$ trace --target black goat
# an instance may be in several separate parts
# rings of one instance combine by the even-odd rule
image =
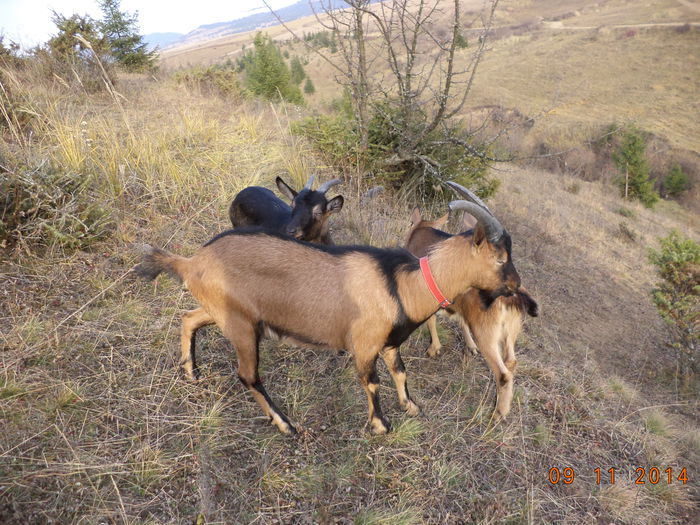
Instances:
[[[341,183],[341,179],[334,179],[323,184],[316,190],[311,189],[314,178],[313,174],[302,190],[296,192],[279,177],[276,178],[276,184],[281,193],[291,201],[291,206],[280,199],[271,191],[263,187],[253,186],[244,189],[234,198],[229,209],[229,215],[234,228],[245,226],[258,226],[302,240],[324,244],[333,244],[330,238],[328,221],[329,215],[341,211],[345,199],[339,195],[329,201],[325,194],[333,186]]]

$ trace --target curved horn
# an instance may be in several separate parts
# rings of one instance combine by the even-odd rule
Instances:
[[[324,194],[332,187],[341,183],[342,183],[342,179],[335,179],[331,180],[324,183],[316,190],[320,193],[324,193]]]
[[[459,184],[452,181],[447,181],[445,184],[452,188],[459,196],[463,197],[468,200],[481,206],[493,215],[487,205],[475,194],[471,191]]]
[[[384,186],[379,185],[370,189],[363,194],[360,200],[361,204],[362,203],[370,201],[376,197],[380,193],[384,190]]]
[[[464,210],[476,218],[478,222],[484,227],[487,238],[489,242],[494,243],[500,239],[504,232],[504,228],[496,218],[487,210],[475,203],[462,200],[456,200],[449,203],[449,207],[451,211],[460,210]]]
[[[314,181],[315,175],[312,174],[309,178],[306,184],[303,189],[308,189],[310,190]]]

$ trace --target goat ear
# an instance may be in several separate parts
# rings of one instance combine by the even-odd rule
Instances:
[[[463,215],[462,221],[463,225],[465,231],[471,229],[475,227],[477,223],[477,219],[475,218],[470,214],[465,211]]]
[[[486,241],[486,234],[484,228],[481,224],[477,224],[472,239],[472,244],[479,249],[483,246]]]
[[[280,192],[285,196],[292,202],[298,193],[288,185],[278,176],[276,179],[276,184]]]
[[[449,213],[447,213],[433,222],[434,227],[437,228],[442,228],[447,222],[449,218]]]
[[[340,212],[342,208],[344,203],[344,198],[340,195],[335,197],[329,201],[326,208],[328,213],[335,213]]]
[[[421,215],[420,208],[416,206],[413,210],[411,216],[410,221],[411,219],[411,226],[414,227],[422,221],[422,217]]]

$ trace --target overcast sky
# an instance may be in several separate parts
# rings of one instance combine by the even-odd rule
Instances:
[[[261,0],[120,0],[121,10],[131,13],[138,11],[140,34],[158,32],[171,32],[186,33],[201,25],[238,19],[265,9]],[[67,16],[74,14],[87,14],[95,18],[101,18],[101,13],[96,0],[0,0],[0,33],[9,39],[28,47],[45,42],[56,30],[51,20],[52,10]],[[269,4],[275,9],[295,3],[298,0],[269,0]]]

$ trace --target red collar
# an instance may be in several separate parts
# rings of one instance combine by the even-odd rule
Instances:
[[[446,308],[452,304],[441,292],[436,283],[432,275],[427,257],[423,257],[419,259],[421,271],[428,287],[432,294],[438,302],[441,308]]]

